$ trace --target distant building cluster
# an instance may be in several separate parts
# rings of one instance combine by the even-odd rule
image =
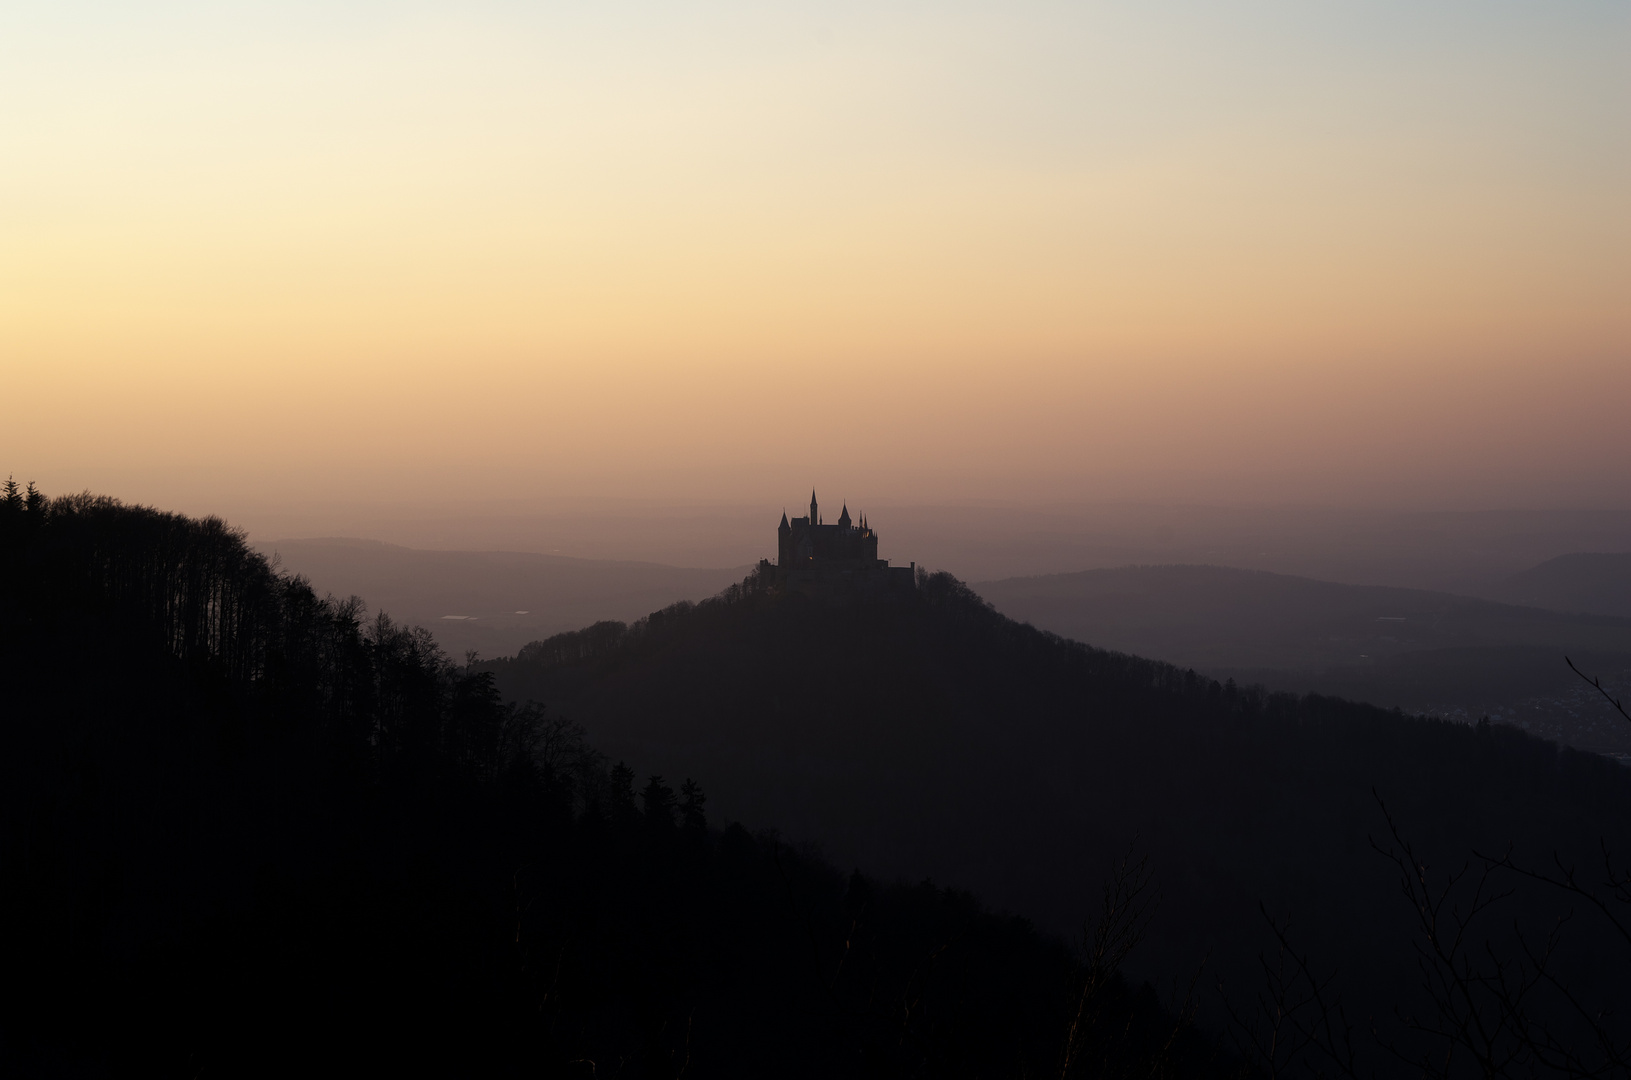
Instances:
[[[890,567],[888,560],[878,558],[878,537],[862,516],[859,522],[852,522],[846,503],[835,525],[823,523],[814,490],[808,516],[789,519],[784,511],[778,529],[778,559],[774,568],[776,581],[786,590],[826,599],[841,600],[861,595],[908,593],[915,589],[915,562],[907,567]]]

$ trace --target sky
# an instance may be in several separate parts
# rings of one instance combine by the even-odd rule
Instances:
[[[460,500],[604,498],[793,503],[812,485],[875,500],[1012,500],[1036,505],[1098,499],[1454,508],[1631,505],[1631,4],[1617,2],[823,3],[42,3],[13,0],[0,11],[0,469],[54,492],[89,489],[192,512],[256,513],[301,502],[458,505]]]

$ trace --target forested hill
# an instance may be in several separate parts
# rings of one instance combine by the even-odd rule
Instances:
[[[1256,957],[1269,938],[1260,903],[1277,919],[1289,915],[1301,948],[1340,979],[1353,1015],[1387,1017],[1408,1004],[1416,979],[1417,912],[1400,895],[1400,870],[1372,847],[1393,848],[1382,804],[1435,875],[1483,853],[1508,851],[1523,865],[1600,864],[1599,839],[1617,853],[1631,848],[1631,774],[1612,761],[1559,749],[1511,729],[1445,723],[1325,698],[1276,695],[1214,682],[1168,665],[1085,647],[1009,621],[947,575],[934,575],[909,602],[820,607],[753,578],[712,602],[668,609],[630,626],[605,624],[530,645],[513,659],[488,665],[505,696],[546,700],[584,726],[608,753],[710,777],[711,807],[749,824],[776,823],[794,837],[818,839],[838,862],[954,883],[1062,931],[1082,918],[1103,865],[1130,843],[1149,854],[1165,897],[1143,969],[1154,977],[1181,977],[1207,959],[1207,977],[1239,986],[1259,977]],[[1588,958],[1625,943],[1579,912],[1569,931],[1593,990],[1618,995]],[[1542,932],[1562,909],[1521,888],[1492,919]]]
[[[895,885],[842,871],[773,837],[710,827],[703,783],[635,774],[597,754],[576,729],[532,704],[504,705],[486,673],[451,664],[426,636],[277,574],[228,527],[88,497],[49,500],[11,486],[0,495],[0,894],[0,1072],[14,1076],[282,1076],[297,1074],[640,1077],[1037,1076],[1223,1074],[1216,1046],[1118,975],[1116,950],[1083,955],[962,893],[929,885]]]
[[[84,496],[52,500],[0,490],[0,974],[0,1065],[8,1075],[284,1075],[319,1062],[349,1071],[552,1076],[785,1076],[1626,1075],[1626,938],[1611,931],[1631,811],[1631,788],[1620,766],[1496,728],[1443,724],[1317,698],[1269,697],[1144,660],[1087,649],[1003,619],[948,576],[931,576],[902,604],[814,607],[751,578],[711,601],[549,639],[487,669],[451,663],[425,635],[276,573],[229,527]],[[1024,919],[1090,934],[1079,952]],[[1573,893],[1525,875],[1580,868]],[[1136,991],[1117,966],[1144,931],[1130,969],[1157,982]],[[975,886],[1019,916],[997,913],[953,886]],[[1260,903],[1297,952],[1279,953]],[[837,865],[797,842],[822,841]]]

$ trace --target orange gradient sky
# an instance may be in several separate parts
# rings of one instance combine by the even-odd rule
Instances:
[[[881,498],[1064,500],[1123,498],[1466,507],[1631,504],[1631,11],[1624,3],[863,4],[21,4],[0,11],[0,357],[6,400],[0,467],[55,492],[87,487],[198,512],[299,500],[621,496],[786,501],[815,482]]]

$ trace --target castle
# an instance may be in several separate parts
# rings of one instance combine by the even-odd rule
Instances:
[[[784,511],[778,529],[778,559],[775,569],[776,580],[789,591],[840,600],[857,594],[909,592],[915,588],[915,562],[908,567],[890,567],[887,560],[877,558],[878,538],[863,516],[858,523],[852,523],[846,503],[835,525],[822,523],[815,494],[812,490],[809,516],[789,519]]]

